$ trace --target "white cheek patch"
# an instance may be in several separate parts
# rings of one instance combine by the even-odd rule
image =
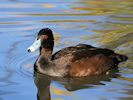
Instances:
[[[41,39],[37,39],[39,40],[35,39],[34,43],[27,49],[29,52],[33,52],[39,49],[41,45]]]

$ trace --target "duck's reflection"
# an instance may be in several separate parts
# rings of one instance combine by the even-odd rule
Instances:
[[[35,73],[34,76],[34,81],[38,89],[37,98],[37,100],[51,100],[50,91],[50,87],[51,79],[44,75],[38,74],[40,73]]]
[[[119,76],[119,74],[117,74],[118,70],[119,69],[113,69],[115,70],[111,70],[108,74],[106,73],[98,76],[77,78],[62,78],[52,77],[45,75],[40,74],[36,72],[35,73],[34,77],[35,83],[38,89],[37,98],[37,100],[51,100],[50,91],[50,86],[51,80],[57,81],[61,84],[69,91],[73,91],[86,88],[95,87],[95,85],[107,85],[102,83],[104,81],[111,81],[112,78],[115,78]]]

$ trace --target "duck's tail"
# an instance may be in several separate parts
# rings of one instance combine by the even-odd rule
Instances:
[[[116,56],[115,56],[118,61],[118,62],[122,62],[128,60],[128,57],[125,55],[116,54]]]
[[[112,58],[114,62],[115,67],[116,66],[121,62],[128,60],[128,57],[125,55],[118,54],[115,54],[111,55],[111,59]]]

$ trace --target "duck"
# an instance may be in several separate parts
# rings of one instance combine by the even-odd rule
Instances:
[[[34,64],[34,71],[39,72],[37,73],[45,74],[50,76],[59,77],[82,77],[99,75],[103,73],[105,73],[114,68],[118,67],[118,64],[122,62],[127,60],[129,58],[125,55],[119,54],[116,53],[112,50],[105,48],[101,48],[92,46],[88,44],[79,44],[74,46],[70,46],[62,49],[53,54],[54,44],[54,38],[52,30],[49,28],[44,28],[39,31],[37,36],[34,42],[27,50],[29,52],[33,52],[37,50],[40,52],[38,57]]]

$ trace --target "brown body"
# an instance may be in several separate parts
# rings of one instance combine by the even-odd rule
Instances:
[[[85,76],[98,75],[104,72],[105,72],[110,69],[113,65],[113,61],[107,57],[103,55],[99,55],[101,54],[97,55],[96,55],[92,57],[88,58],[84,58],[71,64],[70,72],[70,76],[77,77]]]
[[[52,32],[49,28],[45,28],[39,31],[37,39],[40,39],[41,41],[40,51],[40,55],[35,63],[35,70],[41,73],[46,74],[52,76],[56,76],[63,77],[67,76],[74,77],[78,77],[87,76],[98,75],[107,71],[117,66],[120,62],[125,61],[128,59],[127,56],[119,54],[117,54],[113,51],[108,49],[94,47],[90,45],[82,44],[75,46],[68,47],[61,50],[52,55],[52,53],[54,45],[54,38]],[[28,49],[29,53],[31,50],[32,49]]]
[[[65,48],[59,51],[53,55],[52,54],[51,50],[47,48],[42,48],[41,51],[39,58],[36,63],[38,71],[39,72],[52,76],[65,77],[67,76],[72,77],[82,77],[87,76],[98,75],[102,73],[104,73],[109,70],[113,68],[113,67],[117,67],[118,63],[122,61],[126,56],[120,55],[115,53],[111,50],[98,48],[94,47],[89,47],[91,46],[82,44],[79,45]],[[117,59],[118,57],[119,59],[119,60]]]

